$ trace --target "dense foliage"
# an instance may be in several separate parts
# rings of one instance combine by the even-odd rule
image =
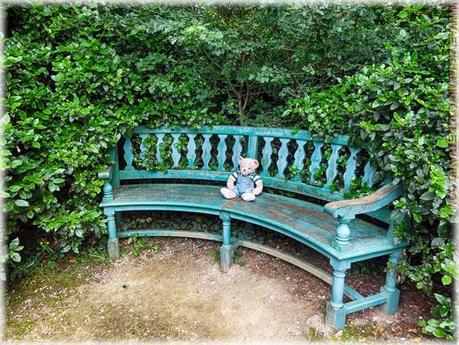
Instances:
[[[77,251],[82,243],[105,231],[103,218],[97,205],[102,183],[95,178],[106,162],[106,153],[124,131],[140,123],[156,126],[164,124],[196,125],[225,123],[306,128],[320,134],[349,133],[354,140],[371,142],[371,150],[380,158],[376,162],[381,169],[391,172],[406,185],[406,195],[394,205],[407,218],[397,229],[398,235],[410,241],[409,255],[401,270],[426,293],[434,293],[439,303],[433,319],[421,325],[425,331],[439,337],[450,337],[454,331],[449,287],[454,277],[453,250],[450,222],[454,212],[449,197],[449,147],[454,140],[449,131],[449,74],[451,33],[448,7],[405,7],[232,7],[106,7],[98,5],[40,6],[7,8],[8,29],[5,50],[7,116],[3,118],[5,135],[3,169],[7,170],[5,210],[8,214],[7,234],[11,242],[8,254],[12,277],[25,269],[19,254],[24,251],[43,253]]]

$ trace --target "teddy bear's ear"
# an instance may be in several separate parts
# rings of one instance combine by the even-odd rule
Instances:
[[[241,156],[239,158],[239,165],[243,159],[244,161],[244,157],[242,156]]]
[[[257,169],[259,167],[259,163],[258,160],[254,159],[253,161],[254,165],[254,169]]]

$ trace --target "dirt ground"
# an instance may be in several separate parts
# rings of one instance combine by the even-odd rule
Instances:
[[[111,264],[83,266],[82,271],[75,271],[61,282],[72,282],[68,284],[52,284],[48,278],[18,286],[7,293],[5,338],[9,340],[100,341],[120,340],[131,341],[161,341],[165,340],[188,341],[264,341],[300,342],[311,340],[319,340],[400,341],[425,341],[416,325],[418,315],[427,314],[430,307],[429,301],[419,302],[419,295],[410,290],[402,291],[400,311],[394,316],[385,316],[380,307],[348,316],[346,330],[336,333],[322,327],[325,304],[330,296],[330,287],[314,276],[278,259],[247,249],[239,249],[237,263],[226,273],[220,272],[216,250],[219,244],[200,240],[172,239],[152,239],[155,249],[144,249],[137,258],[132,252],[124,254],[119,261]],[[361,277],[350,278],[353,287],[367,283]],[[375,287],[381,283],[380,275],[370,279]],[[27,296],[16,297],[26,288],[28,284]]]

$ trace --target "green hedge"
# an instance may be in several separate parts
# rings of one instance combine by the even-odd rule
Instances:
[[[4,129],[5,210],[8,214],[6,233],[10,241],[8,254],[11,279],[27,270],[27,265],[41,253],[77,251],[83,242],[105,234],[104,219],[97,205],[100,199],[101,183],[95,176],[104,167],[108,150],[126,130],[142,123],[153,126],[172,124],[193,126],[228,123],[261,126],[286,126],[309,129],[325,136],[338,132],[349,133],[355,141],[371,141],[380,168],[394,173],[407,186],[407,193],[394,207],[408,215],[408,222],[399,227],[398,234],[410,240],[409,255],[401,270],[426,293],[434,293],[440,305],[434,312],[436,318],[423,325],[424,331],[440,337],[451,337],[455,325],[451,323],[450,288],[454,274],[450,222],[453,212],[449,197],[449,146],[455,140],[449,133],[448,88],[450,27],[448,7],[319,6],[289,7],[163,7],[159,6],[115,7],[96,5],[74,5],[52,6],[7,7],[8,30],[5,45],[6,115],[3,119]],[[20,260],[23,253],[29,253],[28,260]]]

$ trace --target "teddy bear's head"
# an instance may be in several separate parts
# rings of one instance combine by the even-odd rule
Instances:
[[[255,172],[259,165],[259,163],[256,159],[248,158],[243,158],[242,155],[239,159],[239,163],[240,171],[242,175],[247,176]]]

